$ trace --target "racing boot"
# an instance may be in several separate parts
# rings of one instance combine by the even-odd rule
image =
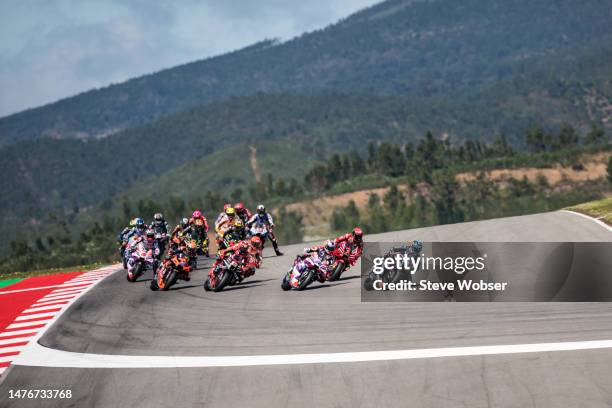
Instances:
[[[272,244],[276,255],[278,256],[282,256],[284,255],[279,249],[278,244],[276,240],[272,240]]]

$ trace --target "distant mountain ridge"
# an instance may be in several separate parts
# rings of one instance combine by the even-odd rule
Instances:
[[[282,43],[270,40],[224,55],[175,67],[96,90],[89,91],[57,102],[0,119],[0,147],[20,140],[48,136],[59,138],[101,136],[132,126],[151,122],[159,117],[203,104],[261,92],[271,93],[286,92],[306,93],[337,92],[416,97],[455,96],[498,81],[519,77],[538,69],[560,67],[573,63],[575,51],[598,41],[603,42],[612,40],[612,8],[607,1],[587,0],[578,3],[568,0],[492,0],[435,0],[423,1],[389,0],[359,12],[330,26]]]

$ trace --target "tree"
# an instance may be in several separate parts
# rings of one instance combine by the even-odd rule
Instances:
[[[351,177],[357,177],[366,173],[366,166],[364,161],[359,153],[355,151],[351,151],[349,155],[351,166]]]
[[[557,138],[558,139],[554,141],[553,146],[555,150],[565,149],[575,147],[578,143],[579,138],[577,133],[575,129],[570,125],[566,123],[563,123]]]
[[[449,170],[444,170],[435,173],[433,177],[433,182],[431,192],[431,196],[436,212],[438,224],[444,224],[463,221],[463,214],[460,208],[457,198],[457,194],[459,186],[453,174]]]
[[[612,156],[610,156],[608,162],[607,171],[608,175],[608,179],[611,183],[612,181]]]
[[[602,127],[596,123],[592,122],[594,123],[591,123],[591,128],[589,132],[585,135],[585,144],[591,145],[592,144],[597,144],[604,140],[605,134],[605,133]]]
[[[527,146],[534,152],[540,152],[546,150],[546,137],[543,131],[539,125],[534,125],[526,134],[525,141]]]
[[[291,211],[287,211],[283,206],[279,211],[277,219],[275,221],[275,234],[282,245],[283,244],[299,243],[303,241],[304,229],[302,222],[302,217],[299,213]]]
[[[399,207],[404,200],[404,196],[402,192],[398,188],[394,183],[389,189],[383,198],[384,203],[387,210],[392,217],[396,214]]]
[[[403,173],[405,169],[406,161],[405,157],[398,146],[390,143],[382,143],[379,148],[376,155],[375,164],[376,168],[381,174],[393,177],[397,177]]]

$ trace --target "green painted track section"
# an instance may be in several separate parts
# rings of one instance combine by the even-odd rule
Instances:
[[[24,279],[19,278],[19,279],[4,280],[0,280],[0,288],[4,288],[5,287],[23,280]]]

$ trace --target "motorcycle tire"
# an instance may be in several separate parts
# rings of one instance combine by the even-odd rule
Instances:
[[[210,281],[208,277],[204,283],[204,290],[208,292],[212,290],[210,285]]]
[[[214,292],[219,292],[223,290],[225,286],[229,283],[231,276],[231,272],[227,271],[223,271],[220,275],[217,276],[217,282],[214,288],[213,289]]]
[[[289,280],[285,277],[282,281],[281,285],[281,289],[284,291],[288,291],[292,288],[291,287]]]
[[[315,272],[310,270],[304,273],[308,276],[301,280],[299,285],[296,289],[299,291],[305,290],[304,289],[313,281]]]
[[[364,285],[363,283],[364,288],[366,291],[370,291],[374,290],[374,288],[373,284],[374,280],[370,277],[368,276],[364,281]]]
[[[164,278],[165,283],[163,288],[162,289],[163,291],[167,291],[172,286],[176,283],[177,279],[177,275],[176,271],[172,269],[167,274],[165,280]]]
[[[344,270],[345,264],[339,262],[334,269],[334,270],[332,274],[328,280],[331,281],[335,281],[339,280],[340,277]]]
[[[159,290],[159,287],[156,280],[154,280],[156,279],[152,280],[150,284],[150,288],[152,291],[156,291]]]

